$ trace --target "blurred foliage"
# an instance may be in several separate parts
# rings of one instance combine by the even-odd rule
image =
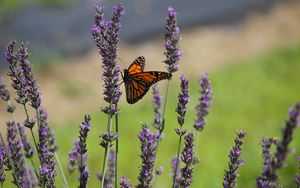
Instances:
[[[26,0],[22,1],[16,0],[1,0],[0,3],[0,22],[2,17],[2,19],[3,19],[13,15],[15,11],[16,13],[20,7],[27,5],[31,5],[36,4],[44,6],[53,7],[62,7],[70,4],[71,3],[78,2],[78,0],[73,1],[71,0]]]
[[[214,92],[213,106],[207,120],[207,124],[200,136],[197,154],[200,158],[200,163],[195,166],[195,170],[192,187],[222,187],[224,170],[228,168],[227,164],[229,149],[234,145],[235,130],[242,129],[247,131],[241,157],[246,161],[238,171],[238,187],[255,187],[256,178],[260,175],[262,168],[261,148],[259,144],[262,135],[281,138],[280,130],[288,116],[288,111],[299,99],[300,89],[299,85],[300,77],[300,44],[294,47],[278,49],[267,55],[247,60],[242,60],[221,70],[210,73]],[[123,99],[120,105],[119,126],[119,177],[125,176],[135,185],[139,171],[140,161],[139,155],[140,151],[137,135],[141,127],[141,122],[146,122],[149,126],[153,120],[153,116],[151,100],[151,91],[146,97],[135,105],[128,105]],[[170,187],[171,182],[170,171],[170,160],[176,153],[178,136],[174,133],[174,128],[178,127],[175,110],[177,103],[177,94],[179,90],[179,73],[175,73],[171,85],[172,90],[168,103],[166,118],[165,139],[161,142],[158,154],[157,166],[164,166],[164,173],[155,180],[155,187]],[[88,164],[91,174],[88,187],[96,187],[100,184],[94,175],[101,170],[104,150],[99,145],[99,135],[106,129],[107,117],[97,109],[92,109],[92,127],[87,142],[89,155]],[[79,125],[83,118],[84,114],[89,112],[82,112],[82,117],[77,117],[72,120],[61,125],[54,126],[58,144],[60,148],[58,154],[65,170],[67,172],[68,153],[72,148],[72,140],[78,137]],[[294,187],[293,176],[298,170],[297,156],[300,156],[300,151],[296,151],[289,154],[284,169],[279,171],[280,176],[279,181],[284,187]],[[199,88],[197,80],[200,75],[185,75],[191,80],[190,95],[190,102],[188,106],[185,128],[190,128],[193,124],[195,117],[194,109],[198,102]],[[300,149],[300,132],[299,127],[294,133],[294,139],[291,144],[292,148]],[[77,173],[67,177],[70,187],[75,187],[79,184],[76,180]],[[58,170],[58,188],[63,182]]]

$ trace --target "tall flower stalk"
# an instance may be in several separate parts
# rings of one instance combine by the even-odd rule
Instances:
[[[192,165],[193,165],[194,153],[194,134],[191,132],[190,132],[184,137],[185,143],[185,145],[183,150],[181,154],[181,160],[185,165],[184,167],[180,169],[181,175],[180,173],[179,186],[181,187],[188,188],[191,184],[192,183],[193,171],[194,171]]]
[[[236,134],[237,135],[234,141],[235,143],[234,147],[231,148],[229,154],[228,170],[225,170],[223,185],[224,188],[231,188],[236,187],[237,183],[237,175],[238,177],[237,171],[240,166],[244,163],[244,160],[240,158],[242,148],[240,147],[242,146],[244,142],[244,138],[246,134],[246,132],[241,130],[242,131],[237,131]]]
[[[182,55],[181,51],[179,49],[180,32],[179,28],[177,24],[176,13],[175,9],[169,6],[168,11],[167,22],[166,24],[164,40],[165,51],[164,54],[167,58],[163,62],[167,65],[167,69],[169,73],[172,73],[177,71],[179,67],[179,61]],[[165,95],[165,99],[161,117],[161,129],[159,135],[160,137],[163,130],[164,130],[165,122],[165,118],[164,118],[166,110],[166,107],[171,79],[169,79],[167,83],[167,86]]]
[[[7,122],[7,137],[8,149],[10,157],[12,160],[14,183],[19,187],[24,187],[28,188],[32,186],[30,182],[29,175],[25,165],[25,157],[23,152],[22,143],[20,138],[18,134],[17,126],[18,126],[16,122],[14,121],[9,121],[11,122]]]
[[[177,114],[178,114],[177,118],[179,126],[179,128],[174,129],[179,137],[177,154],[175,167],[173,181],[173,188],[177,187],[176,186],[176,183],[177,171],[179,159],[180,149],[182,138],[186,132],[186,130],[182,129],[184,123],[186,111],[187,111],[187,107],[186,106],[189,100],[189,95],[188,91],[189,81],[185,79],[184,75],[181,75],[180,78],[181,82],[180,89],[181,87],[181,92],[178,97],[178,105],[176,109]]]
[[[74,145],[73,149],[69,154],[69,158],[68,169],[71,174],[74,170],[75,165],[77,165],[80,174],[79,179],[79,187],[82,188],[86,187],[87,182],[89,175],[88,168],[86,164],[87,156],[86,140],[88,135],[88,133],[91,127],[90,125],[90,121],[91,119],[89,115],[85,115],[84,120],[80,125],[79,136],[78,140],[74,141]]]
[[[257,178],[257,187],[275,187],[277,179],[278,179],[277,170],[283,168],[286,157],[290,150],[289,147],[290,142],[291,142],[293,137],[292,137],[294,130],[298,127],[299,123],[300,111],[300,104],[298,101],[294,107],[290,109],[289,114],[289,118],[290,119],[286,120],[285,126],[282,130],[282,139],[271,142],[271,139],[267,140],[263,138],[262,143],[263,152],[264,166],[263,171],[260,177]],[[273,143],[274,143],[276,147],[276,151],[274,155],[271,154],[269,150],[272,144]]]
[[[121,16],[124,14],[123,6],[120,4],[113,7],[113,15],[110,21],[104,18],[103,7],[96,5],[96,10],[95,21],[94,25],[91,30],[91,33],[95,41],[99,51],[99,53],[102,57],[102,65],[103,71],[102,78],[104,82],[104,99],[109,105],[101,110],[108,115],[107,132],[102,134],[102,140],[100,144],[105,149],[104,160],[102,171],[102,178],[101,187],[105,186],[104,185],[105,176],[109,151],[112,143],[115,139],[118,147],[118,111],[117,104],[120,100],[121,94],[119,83],[120,67],[117,63],[117,46],[119,39],[119,30],[121,26],[120,21]],[[113,115],[115,115],[116,121],[116,133],[112,133],[112,121]],[[117,180],[117,168],[116,171],[116,175],[115,179]],[[115,181],[115,187],[117,187],[117,181]],[[117,153],[119,149],[115,148]],[[116,160],[118,155],[116,152]],[[117,167],[117,160],[116,162],[116,169]]]
[[[169,73],[172,73],[177,71],[179,67],[179,61],[182,55],[181,51],[179,49],[180,32],[179,28],[177,24],[176,13],[175,9],[169,6],[168,10],[167,23],[166,23],[164,39],[164,44],[165,50],[164,54],[166,58],[163,62],[167,65],[167,69]],[[158,93],[159,92],[154,90],[154,97],[153,101],[155,113],[155,120],[153,123],[154,127],[159,130],[157,145],[155,153],[156,156],[159,145],[161,138],[165,125],[165,116],[167,103],[170,84],[171,78],[167,80],[167,86],[165,95],[163,108],[161,114],[160,111],[161,101],[161,97]],[[155,92],[157,92],[157,94],[155,94]]]
[[[276,187],[276,183],[275,182],[277,178],[277,176],[275,172],[273,156],[271,152],[271,147],[275,140],[272,138],[268,138],[262,137],[261,143],[260,144],[262,148],[262,155],[264,163],[263,170],[261,174],[256,180],[256,184],[258,188],[269,188]]]
[[[142,164],[140,168],[140,171],[138,179],[139,181],[138,185],[135,187],[140,188],[148,188],[152,187],[153,175],[154,168],[156,159],[156,151],[157,147],[158,135],[155,133],[151,132],[151,130],[145,125],[143,125],[142,129],[138,136],[141,144],[141,152]]]
[[[26,44],[22,42],[17,50],[14,49],[16,42],[15,41],[8,43],[5,53],[7,62],[9,63],[9,69],[8,76],[10,76],[12,82],[12,86],[16,91],[17,95],[16,102],[22,105],[24,109],[26,117],[24,124],[25,127],[29,128],[37,151],[40,150],[39,146],[42,143],[38,143],[33,132],[33,127],[37,121],[38,129],[42,129],[42,124],[40,115],[41,105],[41,95],[38,90],[37,81],[33,74],[32,67],[29,60],[29,55],[28,50]],[[57,147],[53,145],[55,141],[54,136],[49,127],[47,127],[48,131],[47,140],[48,138],[50,152],[53,153],[59,165],[61,173],[65,181],[65,176],[61,167],[58,156],[56,154]],[[36,114],[35,118],[30,119],[27,107],[28,101],[30,106],[34,109]],[[40,154],[39,157],[40,163],[42,167],[43,162]],[[41,141],[40,137],[38,141]],[[44,181],[41,178],[40,181]],[[66,180],[65,183],[67,185]]]

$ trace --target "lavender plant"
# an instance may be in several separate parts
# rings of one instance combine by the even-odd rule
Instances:
[[[48,125],[47,114],[41,103],[41,95],[38,90],[37,79],[34,77],[29,59],[29,55],[26,44],[22,43],[16,51],[15,49],[16,42],[11,42],[6,46],[5,54],[9,67],[8,75],[12,82],[11,86],[16,92],[16,100],[24,109],[26,118],[23,124],[17,122],[14,112],[15,107],[10,102],[10,92],[0,78],[0,98],[7,103],[7,111],[13,114],[15,120],[7,122],[7,144],[0,133],[0,183],[2,186],[6,179],[5,171],[11,171],[14,183],[18,187],[56,187],[56,163],[60,169],[67,188],[68,186],[58,159],[54,160],[58,148],[55,142],[54,134]],[[102,133],[100,145],[105,149],[102,173],[98,176],[101,180],[101,187],[115,187],[128,188],[133,186],[124,176],[119,180],[118,175],[118,116],[119,112],[118,105],[121,95],[119,79],[120,67],[117,63],[117,46],[119,39],[120,19],[124,12],[123,5],[113,6],[113,17],[109,20],[104,19],[103,7],[96,5],[95,25],[90,30],[102,57],[102,61],[104,88],[104,100],[108,103],[102,110],[108,117],[107,132]],[[199,81],[201,92],[196,110],[197,117],[191,130],[183,129],[189,96],[188,89],[189,81],[185,79],[183,75],[180,76],[181,84],[181,91],[178,97],[178,105],[176,109],[179,128],[174,129],[179,136],[177,158],[172,159],[172,165],[173,187],[190,187],[193,181],[195,154],[200,132],[204,129],[206,124],[205,119],[209,112],[212,98],[212,90],[210,81],[207,73],[202,75]],[[170,79],[167,86],[163,109],[161,109],[162,100],[156,84],[153,88],[153,105],[155,118],[152,124],[158,132],[152,132],[148,126],[143,124],[142,129],[138,136],[141,144],[141,152],[140,156],[142,160],[139,171],[137,188],[153,187],[154,174],[159,175],[163,172],[163,166],[155,171],[155,165],[157,158],[157,151],[165,123],[164,115],[165,115]],[[285,159],[290,150],[289,145],[292,140],[293,132],[298,125],[300,113],[300,103],[290,110],[289,117],[282,131],[282,139],[278,141],[266,138],[262,138],[261,144],[263,151],[264,166],[261,175],[256,179],[257,187],[274,187],[278,178],[276,171],[284,166]],[[79,173],[79,188],[87,187],[90,174],[87,165],[87,138],[90,127],[90,116],[86,115],[79,129],[79,140],[74,141],[74,148],[69,154],[68,170],[72,174],[77,167]],[[166,61],[168,72],[173,73],[179,69],[179,61],[182,55],[179,49],[180,34],[176,18],[176,11],[169,7],[165,35]],[[245,131],[238,131],[234,147],[230,148],[228,167],[225,171],[223,185],[225,187],[235,187],[237,183],[237,170],[244,161],[240,157],[245,135]],[[26,134],[25,127],[30,129],[36,148],[35,152]],[[32,159],[36,153],[41,164],[36,167]],[[273,156],[270,150],[273,143],[276,147],[276,151]],[[38,140],[34,136],[34,128],[37,123]],[[295,177],[295,183],[300,186],[299,173]],[[27,160],[32,160],[33,170],[26,164]],[[32,107],[35,112],[35,116],[31,115],[28,106]],[[115,118],[116,131],[112,131],[113,118]],[[182,137],[184,137],[184,149],[180,152]],[[194,130],[199,131],[195,143]],[[116,141],[116,151],[111,148],[114,141]]]
[[[240,158],[242,148],[240,147],[242,146],[244,142],[244,138],[246,134],[246,132],[242,130],[236,132],[237,136],[235,139],[235,145],[234,147],[230,149],[228,167],[230,169],[226,170],[225,171],[223,185],[224,188],[231,188],[236,187],[237,183],[237,175],[238,177],[237,171],[240,166],[244,163],[244,160]]]
[[[18,124],[14,121],[10,121],[6,123],[7,127],[7,138],[9,157],[11,158],[13,170],[13,179],[14,177],[13,183],[19,187],[25,187],[27,188],[32,187],[30,181],[28,172],[25,163],[25,157],[22,150],[22,143],[19,137],[17,128]]]
[[[188,88],[189,82],[183,75],[180,76],[181,83],[180,88],[181,88],[181,92],[178,97],[178,104],[176,109],[177,115],[178,113],[177,119],[179,126],[179,128],[176,128],[175,131],[179,137],[177,154],[175,167],[173,181],[173,188],[177,187],[176,186],[177,169],[178,165],[179,156],[181,143],[182,137],[186,132],[186,130],[182,129],[184,123],[186,111],[187,111],[187,107],[186,106],[189,100]]]
[[[153,172],[156,158],[156,151],[157,147],[158,135],[155,133],[151,132],[151,130],[145,125],[143,125],[142,128],[141,132],[139,134],[139,139],[141,143],[141,152],[142,164],[140,168],[140,172],[138,178],[139,182],[137,186],[139,188],[148,188],[152,187],[153,176]]]
[[[97,5],[96,8],[95,23],[91,30],[91,33],[94,39],[99,50],[99,53],[102,57],[102,65],[103,71],[102,78],[104,82],[104,100],[110,105],[102,109],[104,113],[108,114],[108,119],[107,132],[102,134],[102,140],[100,145],[105,148],[104,161],[102,171],[102,183],[101,187],[104,187],[104,182],[106,170],[108,155],[112,141],[116,140],[116,168],[115,179],[117,180],[117,165],[118,145],[118,110],[117,105],[122,93],[121,94],[119,82],[120,67],[117,63],[117,45],[119,40],[118,33],[121,26],[120,21],[121,16],[124,14],[123,6],[121,4],[113,7],[113,15],[110,21],[104,18],[103,7]],[[112,134],[112,116],[115,115],[116,119],[116,133]],[[115,180],[115,187],[117,187],[117,182]]]
[[[293,132],[298,125],[299,124],[300,110],[300,103],[296,103],[294,107],[290,109],[289,114],[289,118],[286,122],[285,126],[282,130],[282,140],[280,141],[277,140],[272,142],[271,143],[272,139],[268,139],[268,140],[263,138],[262,143],[263,152],[264,166],[261,176],[257,178],[257,187],[271,187],[271,188],[276,186],[276,182],[278,178],[277,170],[283,168],[286,157],[290,150],[289,149],[289,145],[292,140],[292,138]],[[271,154],[269,150],[273,142],[276,146],[276,151],[274,155]]]
[[[41,105],[38,110],[39,110],[39,120],[38,120],[40,123],[38,129],[39,139],[38,148],[38,152],[41,163],[40,174],[40,183],[45,187],[53,188],[56,187],[55,182],[55,178],[57,175],[55,168],[56,163],[55,163],[54,159],[54,155],[53,151],[50,150],[49,142],[49,138],[50,130],[48,126],[47,117],[47,113],[43,108]]]
[[[263,170],[261,174],[257,179],[256,181],[257,187],[262,188],[271,188],[276,186],[275,180],[277,179],[277,175],[275,174],[274,163],[273,157],[271,151],[271,147],[275,140],[272,138],[268,138],[262,137],[261,144],[260,142],[262,149],[262,155],[264,163],[264,165]]]
[[[69,158],[68,169],[70,173],[74,172],[75,165],[76,167],[77,165],[80,176],[79,177],[79,187],[82,188],[86,187],[89,176],[89,173],[88,168],[86,163],[88,152],[87,154],[86,142],[88,134],[89,131],[91,127],[90,122],[91,119],[89,115],[85,115],[84,120],[80,125],[79,136],[78,140],[74,141],[74,146],[72,150],[69,154]]]
[[[276,168],[280,169],[281,168],[284,166],[284,162],[289,151],[289,145],[292,140],[293,132],[298,125],[299,125],[300,109],[300,102],[290,109],[289,114],[289,118],[286,122],[285,126],[282,130],[282,137],[281,141],[276,144],[276,151],[275,155],[276,161]]]
[[[127,177],[122,176],[120,184],[120,188],[131,188],[132,186],[131,182],[130,184],[129,181],[125,178]]]

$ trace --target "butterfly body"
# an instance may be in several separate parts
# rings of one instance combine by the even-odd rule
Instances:
[[[124,69],[124,74],[123,79],[125,86],[126,95],[126,99],[128,103],[133,104],[135,103],[143,97],[148,91],[153,84],[161,80],[165,79],[169,79],[173,76],[170,73],[157,71],[148,71],[144,72],[145,61],[144,57],[140,56],[130,65],[128,69]]]

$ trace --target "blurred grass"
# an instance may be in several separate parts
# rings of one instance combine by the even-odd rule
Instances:
[[[261,150],[259,143],[262,135],[281,138],[280,130],[288,116],[288,109],[300,100],[300,73],[300,44],[293,47],[277,49],[266,55],[246,60],[240,60],[235,64],[220,70],[210,73],[214,94],[213,105],[207,119],[207,126],[201,134],[197,153],[201,160],[199,164],[195,166],[195,170],[192,187],[221,187],[223,179],[224,169],[227,169],[228,153],[235,137],[235,129],[245,129],[247,133],[241,156],[246,160],[239,170],[238,187],[255,187],[255,181],[262,168]],[[140,158],[139,144],[137,135],[141,127],[141,122],[145,122],[150,125],[153,119],[151,99],[151,91],[142,101],[134,105],[125,104],[123,97],[120,107],[121,112],[119,118],[120,125],[119,132],[120,145],[119,154],[119,177],[125,175],[133,184],[137,184],[137,176],[139,172]],[[178,73],[176,73],[172,82],[166,117],[165,139],[161,143],[158,153],[158,166],[164,166],[165,172],[155,180],[155,187],[170,187],[171,182],[170,171],[170,160],[176,153],[178,138],[173,130],[178,126],[175,111],[177,103],[177,94],[179,90]],[[106,128],[107,117],[97,109],[83,113],[91,113],[92,121],[92,127],[88,139],[88,164],[91,174],[88,187],[98,187],[99,183],[94,174],[102,169],[103,154],[104,150],[99,145],[99,136]],[[71,121],[53,127],[57,137],[57,142],[60,148],[58,154],[66,171],[68,153],[72,148],[72,140],[78,136],[78,127],[83,117],[76,117]],[[298,128],[294,135],[294,139],[291,145],[296,151],[288,155],[286,168],[281,170],[279,182],[285,187],[294,187],[293,177],[297,170],[298,164],[296,159],[300,154],[300,144],[299,139],[300,131]],[[198,104],[199,88],[197,80],[202,73],[198,75],[187,75],[190,80],[190,100],[186,120],[185,127],[190,129],[195,118],[194,107]],[[76,174],[68,178],[71,187],[77,187]],[[63,182],[58,170],[58,188]]]

